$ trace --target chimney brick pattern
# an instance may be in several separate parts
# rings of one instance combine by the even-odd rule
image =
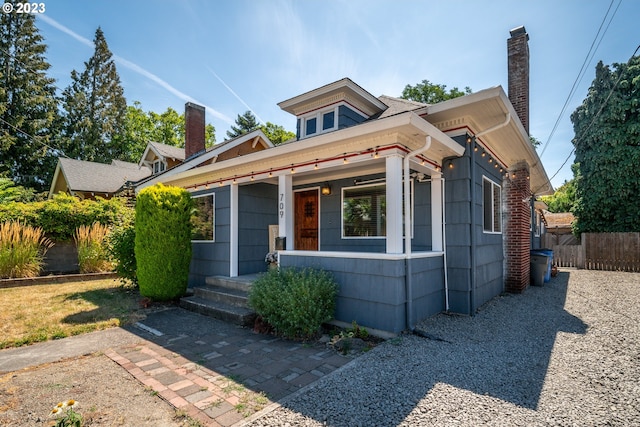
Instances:
[[[529,48],[528,43],[529,37],[523,25],[510,31],[511,37],[507,40],[508,58],[508,96],[528,135],[529,133]]]
[[[185,103],[185,160],[196,154],[205,150],[205,107],[189,102]]]
[[[519,162],[509,170],[509,178],[505,180],[504,191],[505,218],[503,231],[505,264],[505,291],[515,293],[522,293],[530,283],[530,208],[529,199],[531,195],[529,175],[529,168],[526,162]]]

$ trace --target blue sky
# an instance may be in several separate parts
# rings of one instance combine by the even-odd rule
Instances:
[[[49,0],[36,23],[48,46],[47,57],[52,66],[49,72],[62,90],[68,85],[71,69],[81,70],[93,52],[91,42],[99,25],[113,54],[129,105],[138,100],[145,111],[164,112],[169,106],[182,113],[187,100],[207,106],[207,120],[215,126],[218,141],[222,141],[237,115],[251,109],[262,122],[270,121],[294,131],[295,118],[279,109],[276,103],[347,76],[372,94],[399,96],[406,84],[415,84],[425,79],[452,87],[470,87],[475,91],[499,85],[507,91],[507,60],[506,43],[510,29],[524,24],[530,37],[531,73],[530,133],[548,145],[541,159],[550,178],[571,152],[573,131],[569,116],[586,96],[598,59],[606,63],[626,62],[640,43],[640,0],[493,0],[489,1],[467,0],[438,1],[416,0],[245,0],[223,1],[199,0]],[[600,26],[613,2],[605,26],[613,18],[551,139],[550,136]],[[552,181],[556,188],[571,177],[572,157]]]

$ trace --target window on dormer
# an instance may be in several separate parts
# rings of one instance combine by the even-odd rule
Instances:
[[[166,166],[164,162],[160,160],[157,160],[153,162],[153,174],[157,174],[164,171],[166,168]]]
[[[331,108],[327,108],[313,112],[301,117],[303,123],[302,127],[303,133],[302,138],[303,138],[330,131],[337,129],[337,119],[336,121],[338,107],[332,106]]]

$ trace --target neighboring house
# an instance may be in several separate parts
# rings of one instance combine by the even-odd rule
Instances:
[[[260,130],[215,145],[209,149],[205,149],[205,108],[189,102],[185,106],[185,149],[156,142],[149,142],[138,164],[115,160],[108,164],[63,158],[59,158],[49,192],[49,199],[55,194],[63,192],[84,199],[93,199],[97,197],[110,198],[117,195],[126,194],[126,190],[147,183],[154,183],[159,176],[170,176],[181,171],[273,147],[273,145]]]
[[[151,170],[146,167],[139,167],[137,164],[115,160],[108,164],[78,160],[60,157],[58,161],[49,192],[49,198],[58,193],[66,193],[77,197],[81,199],[110,198],[120,193],[127,183],[139,181],[151,175]]]
[[[429,106],[388,96],[376,97],[346,78],[281,102],[279,106],[297,118],[297,140],[293,142],[171,174],[164,174],[139,186],[136,191],[156,181],[187,188],[209,211],[213,230],[194,241],[189,285],[204,285],[205,277],[219,275],[231,277],[265,271],[265,256],[272,246],[269,232],[277,229],[279,265],[285,267],[316,267],[332,272],[340,287],[334,318],[347,324],[354,321],[369,328],[395,333],[412,328],[419,320],[442,311],[473,314],[482,304],[504,291],[521,292],[528,286],[534,197],[554,191],[539,158],[528,139],[528,37],[523,27],[513,30],[509,42],[510,96],[526,100],[516,110],[500,86]]]
[[[575,218],[573,214],[568,212],[560,213],[552,213],[547,211],[544,214],[546,222],[545,233],[544,246],[550,247],[560,245],[579,245],[580,241],[574,236],[572,228]]]

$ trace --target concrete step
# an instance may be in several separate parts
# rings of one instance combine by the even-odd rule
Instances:
[[[249,275],[244,275],[236,277],[214,276],[206,277],[205,280],[206,285],[222,287],[230,289],[234,289],[241,290],[247,292],[250,290],[252,283],[260,276],[257,274],[253,274]]]
[[[193,288],[194,295],[200,298],[216,302],[219,302],[239,307],[247,307],[248,295],[247,291],[243,290],[218,286],[206,285],[208,286]]]
[[[256,315],[253,311],[245,307],[240,307],[225,303],[202,298],[194,295],[195,296],[185,297],[180,300],[180,306],[185,309],[235,324],[245,326],[253,326]]]

